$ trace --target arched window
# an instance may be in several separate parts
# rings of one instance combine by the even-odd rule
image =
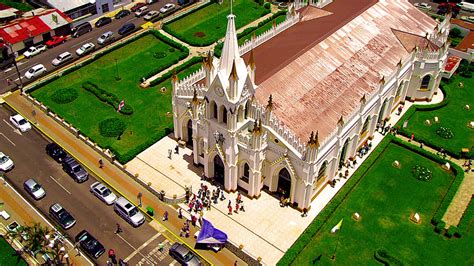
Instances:
[[[395,98],[397,101],[401,95],[403,87],[403,83],[404,85],[403,81],[399,86],[396,93]]]
[[[227,111],[226,107],[223,107],[222,116],[222,122],[226,124],[227,124]]]
[[[219,118],[218,117],[218,112],[217,105],[213,100],[211,103],[211,117],[215,119]]]
[[[247,119],[249,114],[250,105],[250,101],[247,101],[245,105],[244,118]]]
[[[318,173],[317,181],[318,181],[322,178],[326,177],[327,168],[328,162],[326,161],[324,161],[320,168],[319,172]]]
[[[242,180],[247,183],[248,183],[249,179],[250,171],[249,165],[246,163],[244,163],[243,170],[243,175],[241,176],[241,180]]]
[[[427,75],[423,77],[421,84],[421,89],[427,89],[431,79],[431,76],[429,75]]]
[[[370,122],[370,116],[368,116],[365,121],[362,128],[360,135],[361,133],[361,135],[368,131],[368,129]]]

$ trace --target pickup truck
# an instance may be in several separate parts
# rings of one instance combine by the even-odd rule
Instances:
[[[22,54],[27,58],[30,58],[36,55],[45,51],[46,51],[47,48],[46,45],[42,45],[42,44],[37,46],[33,46],[29,48],[27,48],[29,49]]]
[[[67,38],[66,36],[53,36],[52,39],[48,40],[46,43],[46,45],[50,48],[58,45],[65,42]]]

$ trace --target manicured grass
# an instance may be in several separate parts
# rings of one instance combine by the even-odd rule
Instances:
[[[402,129],[409,134],[414,133],[416,138],[420,140],[448,151],[459,154],[462,148],[470,148],[470,157],[474,157],[474,129],[466,127],[470,121],[474,121],[474,78],[464,78],[456,74],[448,84],[445,83],[442,85],[446,92],[448,101],[446,105],[434,110],[424,110],[418,107],[415,112],[410,115],[410,113],[399,121],[399,126],[403,125],[404,120],[408,121],[407,128]],[[454,138],[446,139],[441,137],[435,132],[441,127],[445,127],[451,129],[454,134]],[[464,109],[464,105],[470,105],[471,111]],[[439,117],[439,123],[433,123],[435,117]],[[460,82],[465,83],[463,88],[458,86]],[[426,125],[425,121],[430,120],[432,125]]]
[[[273,27],[274,20],[276,24],[278,24],[286,20],[286,15],[282,15],[277,17],[276,18],[276,19],[270,21],[259,27],[254,31],[238,39],[239,45],[241,45],[246,41],[252,38],[255,33],[255,36],[258,36],[265,32]]]
[[[161,85],[145,89],[140,87],[138,81],[144,72],[164,66],[169,66],[182,52],[176,49],[170,52],[170,46],[149,34],[108,54],[85,66],[50,83],[32,93],[34,97],[48,106],[51,110],[71,123],[83,133],[104,148],[109,148],[116,154],[119,161],[123,163],[127,162],[140,152],[165,135],[172,131],[172,117],[166,114],[171,111],[171,87],[170,83],[163,84],[167,87],[166,93],[160,92]],[[126,115],[117,112],[111,105],[100,102],[96,96],[82,88],[82,83],[90,81],[102,89],[115,95],[133,108],[133,115]],[[100,122],[109,118],[118,118],[127,123],[127,127],[120,138],[106,137],[100,135],[98,126]],[[59,104],[53,101],[51,97],[60,88],[71,88],[79,91],[79,96],[72,102],[65,104]],[[164,52],[168,55],[163,58],[155,58],[154,54],[159,51]],[[120,78],[119,82],[115,78],[117,74],[116,61]],[[190,72],[182,72],[181,75],[188,75]]]
[[[24,259],[19,256],[17,256],[15,251],[5,239],[1,236],[0,237],[0,266],[17,265],[28,265]]]
[[[375,265],[379,263],[374,259],[374,251],[384,249],[394,258],[406,265],[421,265],[425,264],[436,265],[466,265],[474,263],[474,254],[472,250],[473,237],[471,232],[464,234],[462,238],[453,238],[449,239],[435,232],[430,220],[436,211],[454,179],[454,175],[445,171],[436,163],[394,143],[390,143],[364,175],[360,181],[329,218],[292,263],[294,265],[310,265],[314,262],[326,264],[353,265]],[[416,164],[426,167],[432,171],[432,179],[426,182],[417,180],[410,171]],[[422,223],[418,225],[409,220],[410,215],[416,212],[420,214]],[[331,228],[337,224],[343,218],[342,229],[336,234],[330,233]],[[362,216],[358,222],[351,218],[356,211]],[[402,164],[400,169],[393,167],[392,164],[396,159]],[[339,240],[335,260],[331,258]],[[313,223],[318,221],[317,217]]]
[[[197,46],[206,46],[211,44],[225,36],[227,24],[227,17],[230,12],[230,1],[225,0],[221,6],[218,3],[214,3],[199,10],[169,23],[164,26],[164,30],[189,44]],[[263,8],[264,7],[252,0],[235,0],[233,3],[233,14],[237,15],[235,21],[237,29],[246,25],[257,19],[269,11]]]
[[[15,8],[21,11],[28,11],[33,10],[33,7],[29,4],[25,2],[26,3],[21,3],[21,1],[17,0],[16,1],[12,0],[0,0],[0,3],[4,4],[11,7]]]

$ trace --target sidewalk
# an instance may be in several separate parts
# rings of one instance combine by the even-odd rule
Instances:
[[[122,195],[131,201],[137,203],[137,197],[138,193],[142,193],[142,211],[147,212],[143,209],[148,206],[152,207],[155,211],[156,222],[149,223],[158,231],[163,232],[163,235],[171,242],[181,241],[187,243],[190,247],[194,247],[195,241],[193,238],[181,239],[177,236],[185,220],[178,219],[174,206],[170,206],[160,201],[151,193],[102,156],[93,149],[64,128],[35,105],[28,101],[25,97],[21,96],[18,90],[5,98],[6,103],[26,118],[33,124],[36,122],[36,128],[49,138],[64,148],[67,152],[73,156],[92,173]],[[197,253],[215,265],[231,265],[237,260],[240,266],[245,263],[225,248],[224,250],[217,253],[206,250],[197,250]],[[161,216],[166,209],[170,213],[168,222],[161,223]],[[99,169],[98,162],[99,158],[104,161],[104,167]],[[191,236],[197,231],[196,228],[191,228]],[[32,110],[36,110],[36,117],[32,116]]]
[[[21,225],[31,225],[34,223],[39,223],[43,226],[45,226],[52,230],[55,227],[42,217],[28,202],[15,192],[13,188],[2,180],[0,183],[0,201],[4,206],[0,206],[0,210],[5,210],[11,217],[7,220],[0,218],[0,231],[11,223],[15,221]],[[66,241],[66,249],[68,253],[70,264],[79,265],[93,265],[93,263],[87,258],[83,256],[76,256],[77,254],[72,243],[70,241]],[[38,263],[30,258],[27,262],[30,266]],[[43,264],[43,261],[39,262]]]

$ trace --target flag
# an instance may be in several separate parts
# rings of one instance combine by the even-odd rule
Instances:
[[[339,223],[334,226],[331,230],[331,233],[335,233],[340,230],[340,229],[342,225],[343,219],[341,219]]]
[[[125,104],[124,100],[123,100],[119,103],[118,107],[117,112],[120,112],[122,108],[123,108]]]

